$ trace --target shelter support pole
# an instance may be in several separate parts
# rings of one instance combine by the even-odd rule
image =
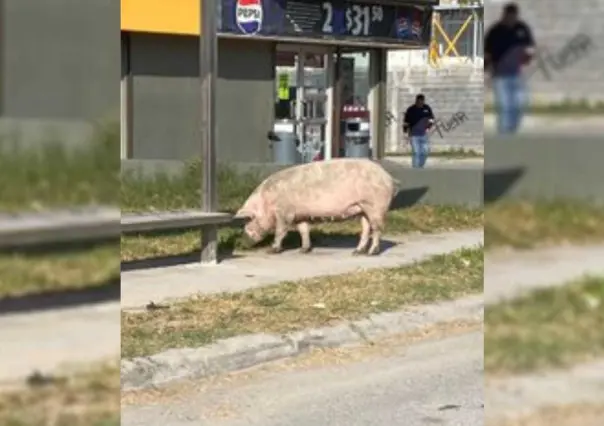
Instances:
[[[334,98],[335,70],[334,52],[330,52],[325,55],[325,59],[326,93],[326,102],[325,115],[326,119],[325,134],[324,159],[329,160],[333,158],[333,141],[334,133],[333,131],[335,126],[334,119],[334,104],[335,96]]]
[[[217,212],[216,163],[216,96],[217,56],[216,2],[212,0],[200,0],[200,8],[199,66],[201,89],[201,145],[200,143],[202,161],[201,192],[201,209],[205,212]],[[217,242],[218,226],[206,226],[201,232],[201,263],[215,263],[217,259]]]
[[[304,121],[305,117],[305,72],[306,52],[302,49],[300,49],[297,54],[296,59],[296,102],[295,113],[296,133],[300,143],[300,147],[305,147],[305,125]]]
[[[478,24],[479,18],[475,10],[472,10],[473,22],[473,33],[472,54],[472,58],[474,63],[476,62],[478,55]]]
[[[386,101],[387,79],[387,51],[384,49],[372,49],[369,54],[369,97],[368,102],[370,114],[370,131],[372,154],[372,158],[376,160],[380,160],[384,158],[385,154],[386,115],[387,109]]]
[[[331,129],[331,157],[336,158],[340,156],[341,136],[341,130],[340,126],[342,106],[342,62],[341,49],[336,47],[335,56],[335,61],[333,73],[333,99],[332,103],[333,107],[331,113],[332,126]]]
[[[130,159],[133,155],[133,119],[132,98],[133,94],[132,89],[133,84],[132,79],[132,75],[130,63],[131,47],[129,33],[122,33],[121,40],[121,75],[120,94],[121,98],[120,103],[120,133],[121,159]]]

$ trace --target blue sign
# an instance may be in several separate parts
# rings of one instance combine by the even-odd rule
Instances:
[[[401,42],[415,45],[428,46],[430,42],[432,14],[431,5],[398,5],[375,3],[363,3],[341,0],[316,1],[312,0],[222,0],[221,6],[219,30],[222,33],[245,35],[316,38],[368,42],[396,43]]]

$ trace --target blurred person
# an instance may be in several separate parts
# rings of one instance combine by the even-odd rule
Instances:
[[[502,17],[499,21],[492,25],[487,32],[485,42],[485,71],[493,86],[499,134],[511,134],[516,133],[519,127],[528,102],[528,92],[523,70],[533,59],[535,52],[535,44],[530,27],[521,19],[518,5],[514,3],[509,3],[504,6]]]
[[[422,94],[418,94],[413,105],[408,107],[405,113],[403,122],[403,133],[409,137],[412,150],[412,166],[415,168],[422,168],[425,166],[429,152],[429,144],[428,131],[434,123],[434,115],[429,105],[425,103],[425,96]]]

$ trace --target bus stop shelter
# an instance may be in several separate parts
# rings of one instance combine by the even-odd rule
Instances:
[[[122,158],[155,159],[182,159],[204,156],[204,181],[202,209],[209,217],[216,212],[215,161],[271,163],[266,135],[275,123],[275,102],[281,92],[275,70],[279,54],[292,54],[298,71],[295,86],[295,132],[303,134],[309,118],[305,106],[309,100],[303,75],[308,57],[322,56],[326,79],[325,92],[321,99],[323,114],[325,160],[338,156],[340,146],[343,81],[341,55],[345,53],[366,53],[369,58],[369,92],[367,101],[373,159],[383,159],[386,122],[387,51],[393,49],[426,49],[430,44],[432,11],[438,0],[413,0],[409,1],[379,0],[360,2],[353,0],[218,0],[217,4],[198,0],[182,0],[177,3],[167,0],[122,0]],[[202,260],[214,260],[216,249],[216,225],[211,225],[202,235]],[[207,77],[212,73],[212,101],[208,103]],[[203,17],[201,11],[209,5],[212,13]],[[213,40],[210,44],[207,30],[210,25]],[[211,120],[206,111],[211,102]],[[211,66],[203,61],[211,57]]]

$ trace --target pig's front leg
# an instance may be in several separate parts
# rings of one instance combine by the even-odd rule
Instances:
[[[281,253],[283,251],[282,244],[283,240],[288,232],[289,228],[284,220],[280,218],[277,218],[275,230],[275,234],[274,241],[269,251],[270,253],[275,254]]]
[[[309,253],[312,249],[310,238],[310,224],[307,222],[301,222],[297,224],[297,229],[300,235],[302,244],[300,251],[303,253]]]

